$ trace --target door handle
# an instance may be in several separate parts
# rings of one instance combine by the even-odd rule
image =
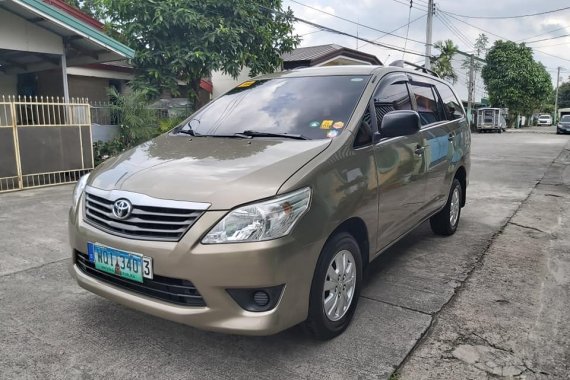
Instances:
[[[425,149],[425,147],[418,145],[417,146],[414,152],[415,152],[416,155],[420,156],[424,153]]]

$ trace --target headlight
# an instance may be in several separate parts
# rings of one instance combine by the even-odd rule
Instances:
[[[269,201],[243,206],[232,211],[227,215],[203,238],[202,243],[207,244],[262,241],[283,237],[289,233],[300,218],[309,208],[311,197],[311,188],[304,188],[294,192]]]
[[[73,193],[73,202],[72,206],[74,209],[78,206],[79,200],[85,188],[90,173],[88,173],[80,178],[75,187]]]

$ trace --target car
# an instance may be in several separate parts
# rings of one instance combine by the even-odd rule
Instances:
[[[69,216],[71,255],[70,272],[81,287],[131,308],[205,330],[244,335],[270,335],[302,323],[317,339],[330,339],[342,333],[353,319],[368,264],[416,227],[428,220],[434,233],[447,237],[457,230],[469,180],[471,136],[463,105],[448,83],[432,75],[398,66],[362,66],[310,67],[249,79],[200,109],[173,130],[106,161],[77,183]]]
[[[543,114],[538,116],[537,125],[540,126],[551,126],[553,121],[552,122],[552,117],[549,115],[545,115]]]
[[[559,121],[557,125],[557,134],[563,134],[570,133],[570,115],[563,115]]]

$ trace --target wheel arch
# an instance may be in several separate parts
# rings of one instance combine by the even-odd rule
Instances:
[[[368,229],[365,223],[361,218],[357,217],[351,217],[340,224],[328,237],[327,241],[331,239],[335,234],[342,232],[346,232],[352,235],[355,239],[358,245],[361,252],[362,260],[363,271],[366,269],[369,263],[370,253],[370,245],[369,238]]]
[[[467,187],[467,172],[464,166],[460,166],[457,170],[454,177],[458,179],[462,187],[463,193],[462,199],[461,202],[461,206],[464,207],[466,203]]]

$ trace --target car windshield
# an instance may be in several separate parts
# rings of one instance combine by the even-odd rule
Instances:
[[[562,116],[562,117],[560,121],[563,122],[570,122],[570,115],[566,115]]]
[[[540,116],[539,119],[546,119],[544,120],[550,119],[550,116],[546,115],[542,115],[544,116]]]
[[[323,76],[267,79],[246,81],[227,93],[204,107],[180,125],[175,131],[202,136],[221,136],[272,137],[294,137],[310,139],[322,139],[336,137],[347,124],[361,96],[370,76],[352,75],[348,76]]]

